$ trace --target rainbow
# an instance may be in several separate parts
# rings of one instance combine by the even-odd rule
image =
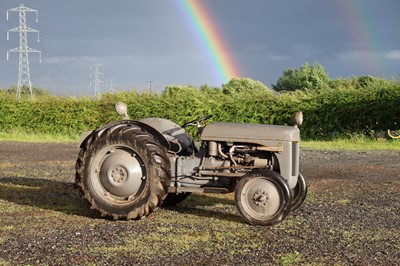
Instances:
[[[192,30],[206,51],[211,65],[219,82],[226,83],[232,78],[240,76],[240,72],[237,67],[234,59],[220,32],[218,30],[217,26],[210,15],[202,0],[178,0],[178,5],[182,11]]]
[[[385,73],[385,66],[382,60],[382,55],[380,50],[378,31],[372,21],[370,8],[366,2],[357,0],[355,1],[342,0],[344,1],[337,1],[338,8],[343,15],[345,20],[347,21],[347,25],[346,30],[349,36],[357,45],[359,49],[365,52],[363,61],[365,61],[364,67],[366,72],[371,74],[374,73]]]

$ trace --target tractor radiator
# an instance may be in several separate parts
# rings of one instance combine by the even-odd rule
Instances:
[[[299,172],[299,142],[292,142],[292,176],[297,176]]]

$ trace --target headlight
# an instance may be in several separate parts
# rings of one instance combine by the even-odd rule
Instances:
[[[300,111],[299,111],[295,113],[293,117],[293,119],[295,123],[296,126],[301,126],[303,122],[303,113]]]
[[[115,105],[116,112],[121,116],[124,116],[124,119],[129,119],[127,112],[127,105],[125,103],[121,102],[117,102]]]

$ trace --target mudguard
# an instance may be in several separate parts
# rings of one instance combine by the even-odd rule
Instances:
[[[87,131],[83,133],[82,133],[79,148],[82,144],[82,143],[86,141],[90,136],[92,134],[117,125],[119,124],[124,125],[122,124],[131,125],[136,125],[140,127],[147,132],[151,134],[156,138],[158,142],[168,150],[172,149],[171,148],[170,142],[164,137],[164,135],[157,130],[151,126],[145,123],[139,121],[127,120],[117,120],[119,121],[114,121],[106,124],[93,131]]]

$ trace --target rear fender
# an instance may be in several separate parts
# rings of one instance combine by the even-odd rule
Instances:
[[[114,121],[106,124],[102,126],[97,129],[96,130],[83,132],[81,136],[80,147],[91,135],[101,131],[107,128],[113,127],[119,125],[135,125],[140,127],[145,131],[149,133],[154,136],[155,139],[163,146],[168,150],[170,150],[170,145],[169,143],[163,135],[158,131],[152,127],[144,123],[138,121],[128,120],[122,120],[120,121]]]

